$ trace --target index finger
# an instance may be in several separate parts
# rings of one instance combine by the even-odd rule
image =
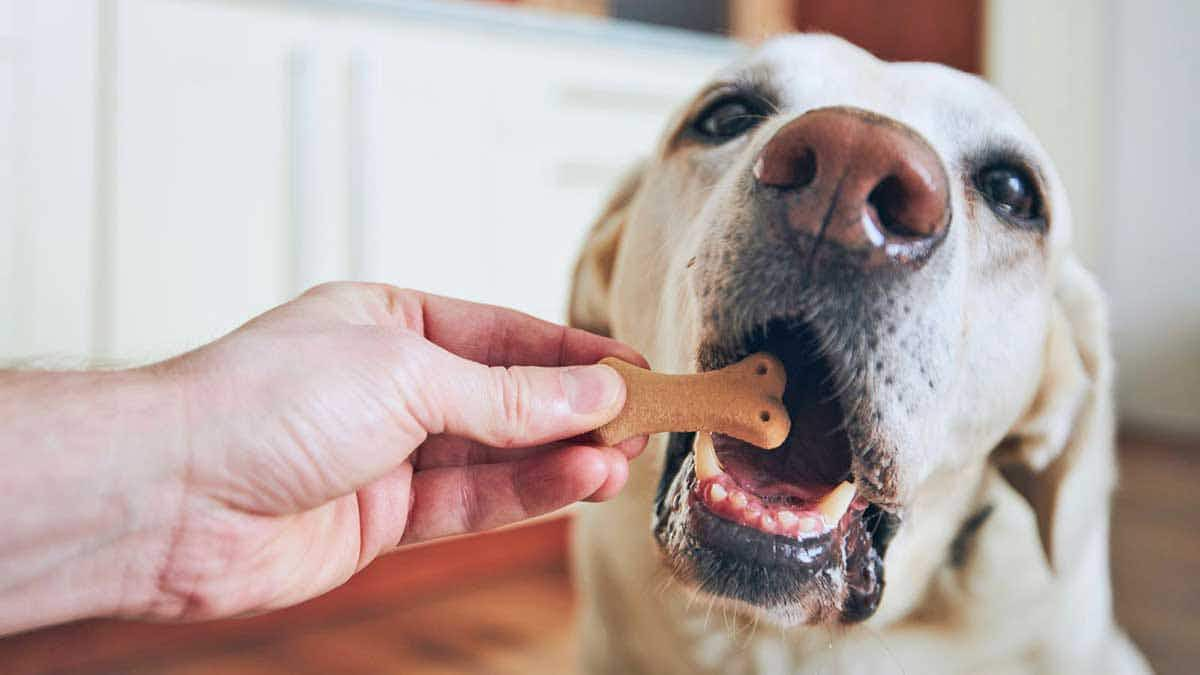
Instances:
[[[424,334],[427,339],[464,358],[489,365],[565,366],[592,364],[605,357],[614,356],[643,367],[648,367],[646,360],[628,345],[613,339],[542,320],[515,310],[428,294],[420,293]]]
[[[313,303],[323,303],[323,311],[350,322],[404,328],[421,334],[428,340],[461,357],[490,366],[555,366],[592,364],[607,356],[614,356],[643,367],[648,367],[646,360],[635,350],[619,341],[539,319],[515,310],[440,296],[380,283],[335,282],[321,285],[309,290],[298,300],[271,311],[276,320],[290,313],[312,320]]]

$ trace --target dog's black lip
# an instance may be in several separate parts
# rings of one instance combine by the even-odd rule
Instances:
[[[656,520],[661,521],[665,519],[666,513],[666,500],[672,484],[680,472],[683,462],[691,452],[695,432],[674,432],[669,434],[665,457],[664,467],[662,471],[654,503]]]
[[[868,507],[862,517],[865,525],[870,533],[873,546],[881,557],[885,554],[901,523],[901,517],[898,511],[875,503],[869,503]]]
[[[833,541],[832,532],[801,539],[767,533],[723,518],[715,514],[700,500],[692,497],[689,507],[693,535],[706,545],[723,553],[741,558],[769,568],[784,568],[793,573],[811,576],[830,558]]]

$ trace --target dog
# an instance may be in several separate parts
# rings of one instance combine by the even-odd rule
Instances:
[[[936,64],[883,62],[832,35],[795,35],[775,39],[719,75],[675,116],[652,154],[623,181],[589,233],[575,270],[569,310],[571,324],[625,341],[643,352],[657,371],[693,372],[719,368],[755,351],[773,352],[787,367],[791,433],[782,447],[768,451],[725,437],[711,437],[720,475],[696,476],[695,432],[657,435],[634,466],[627,490],[611,503],[589,507],[578,516],[573,554],[583,605],[580,621],[584,666],[593,673],[1144,673],[1150,668],[1113,619],[1108,561],[1109,507],[1116,476],[1111,362],[1103,294],[1069,249],[1071,218],[1064,189],[1051,161],[1012,107],[981,79]]]

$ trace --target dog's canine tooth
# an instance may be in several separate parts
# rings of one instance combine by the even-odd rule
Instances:
[[[839,522],[856,495],[856,489],[853,484],[843,481],[822,499],[817,506],[817,510],[821,515],[827,527],[832,527]]]
[[[780,526],[786,529],[791,529],[796,527],[800,523],[800,518],[793,511],[783,510],[776,515]]]
[[[718,483],[713,483],[709,488],[709,498],[711,503],[719,503],[723,501],[727,498],[728,494],[727,490],[723,486]]]
[[[716,454],[711,433],[701,431],[696,433],[693,445],[696,478],[700,481],[710,478],[718,477],[724,473]]]

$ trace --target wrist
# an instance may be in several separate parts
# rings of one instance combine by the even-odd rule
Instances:
[[[154,368],[119,371],[57,373],[35,372],[0,372],[0,443],[0,462],[20,470],[3,472],[0,482],[0,510],[21,515],[12,526],[0,531],[0,633],[91,616],[140,613],[155,599],[156,573],[165,558],[182,493],[183,446],[180,440],[182,409],[174,383]]]

